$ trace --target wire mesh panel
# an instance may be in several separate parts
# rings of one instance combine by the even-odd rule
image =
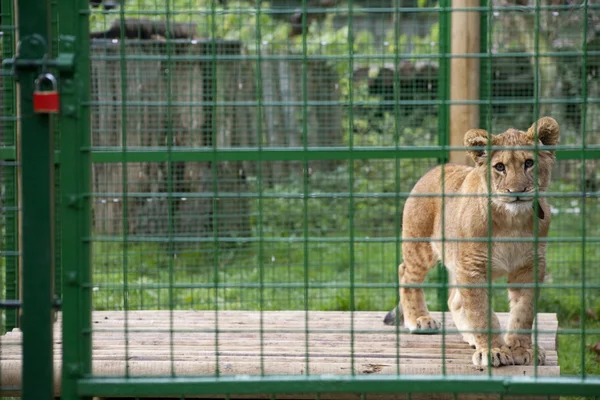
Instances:
[[[599,298],[598,247],[598,136],[594,114],[597,101],[594,45],[598,7],[590,2],[463,2],[468,8],[446,1],[381,0],[253,2],[198,0],[147,1],[131,0],[78,11],[90,20],[89,60],[79,61],[89,72],[90,99],[82,98],[81,115],[91,114],[76,142],[61,132],[61,165],[80,166],[82,171],[61,169],[57,201],[67,218],[57,219],[63,252],[56,259],[64,264],[65,312],[57,319],[66,336],[57,356],[66,355],[66,379],[80,378],[67,395],[178,396],[332,398],[348,392],[350,397],[499,398],[510,395],[597,395],[598,386]],[[476,59],[468,87],[475,88],[476,98],[456,99],[456,59]],[[455,52],[460,38],[452,40],[460,13],[474,15],[480,26],[463,39],[477,48],[466,55]],[[432,168],[450,159],[448,144],[472,155],[471,167]],[[469,114],[471,125],[456,135],[450,129],[464,117],[457,106]],[[9,283],[9,253],[2,253],[5,282]],[[15,166],[3,164],[4,183],[10,182]],[[87,186],[87,154],[91,150],[91,185]],[[92,249],[90,280],[88,276],[88,245]],[[552,181],[543,181],[551,168]],[[505,205],[514,198],[523,204]]]
[[[468,296],[451,264],[449,278],[440,267],[415,281],[406,281],[402,274],[411,273],[411,239],[437,249],[436,238],[414,236],[411,220],[427,214],[428,193],[403,215],[408,196],[422,176],[447,158],[449,138],[450,15],[447,2],[358,0],[347,2],[213,2],[209,1],[123,2],[118,12],[95,9],[91,15],[91,139],[94,164],[92,171],[92,300],[93,377],[197,377],[185,391],[226,394],[232,381],[209,379],[251,374],[247,384],[233,393],[312,392],[283,377],[351,375],[349,392],[362,393],[391,390],[426,392],[505,393],[503,376],[598,375],[598,364],[592,351],[598,339],[598,283],[592,266],[598,258],[596,247],[597,170],[594,128],[593,60],[586,41],[593,39],[595,8],[587,3],[537,4],[490,3],[470,11],[479,13],[481,24],[480,49],[473,55],[480,60],[480,126],[497,134],[511,127],[525,131],[543,115],[551,116],[560,123],[560,144],[580,146],[558,149],[548,189],[532,183],[532,193],[547,191],[551,208],[527,211],[542,220],[544,211],[554,220],[547,241],[547,274],[515,286],[515,268],[528,263],[514,258],[510,278],[491,283],[492,269],[482,283],[491,295],[478,299],[499,311],[499,330],[520,327],[519,316],[508,317],[507,287],[513,296],[529,296],[532,287],[544,286],[541,297],[530,300],[535,313],[534,342],[546,349],[544,365],[532,365],[544,349],[522,357],[481,352],[482,342],[465,343],[460,334],[466,327],[446,311],[447,294]],[[410,319],[414,311],[404,309],[406,324],[384,318],[386,309],[398,304],[398,283],[404,296],[411,296],[411,285],[421,287],[434,317],[442,321],[436,336],[421,336],[408,333],[425,328]],[[119,381],[118,389],[131,394],[181,393],[130,381]],[[491,224],[482,239],[490,252],[490,269],[495,267]],[[441,247],[462,240],[442,228]],[[419,386],[416,376],[425,374],[440,387]],[[102,381],[91,379],[82,386],[92,395]],[[482,382],[466,389],[451,378],[459,375],[463,381]],[[535,221],[531,240],[546,242]],[[506,242],[529,243],[511,231]],[[479,168],[495,174],[501,168],[483,164]],[[556,343],[556,314],[563,329]],[[336,391],[333,379],[323,392]],[[485,214],[492,222],[492,202]],[[408,272],[394,270],[403,262]],[[450,198],[458,190],[445,188]],[[537,255],[531,267],[539,271]],[[441,196],[439,187],[428,196]],[[493,321],[491,313],[478,316]],[[487,327],[486,340],[494,340]]]

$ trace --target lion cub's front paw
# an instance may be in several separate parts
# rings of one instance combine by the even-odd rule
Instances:
[[[494,367],[499,367],[503,365],[513,365],[514,363],[512,355],[510,350],[507,346],[503,346],[499,348],[492,348],[490,352],[491,364]],[[477,349],[473,355],[472,360],[474,365],[480,367],[484,366],[488,366],[488,349]]]
[[[515,364],[520,365],[531,365],[534,358],[534,348],[529,337],[517,335],[508,335],[505,339],[508,346],[511,350]],[[546,355],[545,351],[541,346],[537,346],[537,361],[538,365],[545,365]]]
[[[513,347],[511,350],[515,364],[520,365],[531,365],[534,358],[534,348],[518,347]],[[537,365],[545,365],[546,355],[545,350],[541,346],[537,346]]]
[[[423,316],[416,319],[415,323],[408,326],[411,333],[432,333],[438,331],[441,327],[441,323],[435,319],[430,316]]]

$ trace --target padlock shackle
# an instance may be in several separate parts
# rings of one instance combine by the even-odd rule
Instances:
[[[51,82],[53,89],[53,90],[57,90],[57,81],[53,74],[49,73],[44,73],[42,74],[41,74],[36,78],[34,82],[36,92],[37,91],[39,91],[41,86],[42,81],[47,80]]]
[[[56,78],[51,73],[42,73],[35,80],[35,89],[33,95],[33,108],[35,113],[58,113],[60,108],[60,101],[57,82]],[[41,89],[41,83],[46,80],[52,84],[52,89],[43,91]]]

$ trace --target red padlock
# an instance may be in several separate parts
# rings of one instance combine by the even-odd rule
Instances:
[[[35,81],[35,87],[33,95],[33,108],[36,113],[59,113],[60,102],[56,78],[50,73],[40,74]],[[41,91],[41,86],[42,82],[48,80],[52,85],[52,90]]]

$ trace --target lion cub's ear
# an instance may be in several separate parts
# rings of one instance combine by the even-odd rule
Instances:
[[[543,145],[551,146],[558,145],[560,136],[559,131],[559,126],[557,122],[553,118],[549,117],[541,118],[529,128],[526,134],[533,141],[535,137],[536,128],[537,126],[537,134],[538,138]]]
[[[471,129],[465,134],[464,139],[464,145],[467,146],[479,147],[483,147],[487,146],[488,142],[488,132],[482,129]],[[485,161],[487,157],[487,149],[474,149],[472,150],[467,150],[477,165],[482,165]],[[492,145],[493,143],[493,134],[492,136]]]

